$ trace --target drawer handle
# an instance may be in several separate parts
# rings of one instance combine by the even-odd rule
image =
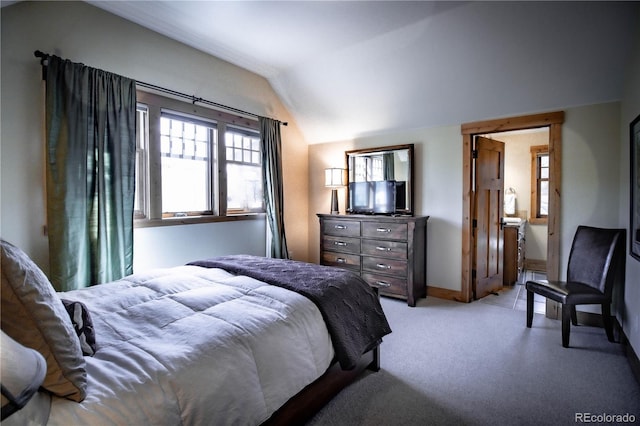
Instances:
[[[391,269],[391,266],[384,264],[379,263],[375,266],[377,266],[377,268],[382,269]]]
[[[387,288],[391,286],[391,284],[387,282],[381,281],[376,281],[375,284],[380,287],[387,287]]]
[[[334,229],[342,230],[347,229],[347,226],[343,225],[336,225],[335,224]]]
[[[336,262],[339,263],[345,263],[347,262],[346,259],[342,258],[336,258]]]
[[[348,244],[348,243],[340,241],[336,241],[335,240],[334,245],[339,246],[347,246]]]
[[[377,228],[376,230],[377,232],[386,233],[390,233],[391,231],[391,229],[389,228]]]
[[[376,250],[380,251],[384,251],[388,252],[391,251],[391,248],[378,246],[377,245]]]

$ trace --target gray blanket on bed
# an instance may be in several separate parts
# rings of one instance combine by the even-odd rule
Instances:
[[[246,255],[229,255],[189,263],[189,265],[223,269],[234,274],[245,275],[264,282],[298,292],[313,301],[319,309],[325,321],[333,343],[337,359],[342,369],[347,370],[354,368],[361,355],[373,348],[382,341],[382,337],[389,334],[391,330],[376,294],[362,278],[356,274],[342,269],[303,262]]]

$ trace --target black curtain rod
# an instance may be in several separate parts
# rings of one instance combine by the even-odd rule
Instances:
[[[191,100],[194,105],[196,102],[205,104],[237,113],[258,118],[261,117],[257,114],[245,111],[201,98],[194,95],[190,95],[141,81],[135,80],[137,85],[154,90]],[[34,53],[35,57],[40,58],[43,69],[43,79],[46,79],[46,69],[47,65],[46,62],[50,55],[37,50]],[[289,123],[276,120],[282,125],[287,126]]]

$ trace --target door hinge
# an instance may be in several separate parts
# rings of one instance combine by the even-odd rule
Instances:
[[[472,222],[472,226],[473,228],[477,228],[478,224],[477,219],[473,219]]]
[[[477,276],[477,272],[476,269],[472,269],[471,274],[472,281],[473,280],[475,280]]]
[[[477,159],[478,157],[478,150],[474,149],[473,151],[472,149],[472,157],[473,159]]]

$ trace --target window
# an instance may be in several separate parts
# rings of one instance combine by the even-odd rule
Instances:
[[[171,217],[197,216],[215,213],[216,198],[214,193],[217,165],[213,154],[215,150],[216,132],[215,123],[202,121],[192,117],[181,116],[163,111],[160,118],[160,139],[162,198],[162,217]]]
[[[234,189],[228,192],[227,207],[228,212],[239,211],[263,211],[263,196],[261,152],[259,135],[238,129],[228,128],[225,137],[227,176],[228,187]]]
[[[549,160],[548,145],[534,146],[530,147],[531,155],[531,208],[530,223],[547,223],[549,204]]]
[[[371,156],[356,156],[354,170],[356,182],[365,181],[381,181],[385,180],[384,175],[384,155],[373,155]]]
[[[136,145],[135,172],[136,173],[134,211],[134,219],[142,219],[146,218],[147,205],[146,200],[146,191],[140,189],[146,188],[147,182],[146,178],[147,174],[146,167],[148,162],[147,159],[148,121],[148,109],[143,105],[137,105]]]
[[[180,223],[195,222],[232,215],[260,212],[264,212],[260,137],[258,129],[258,122],[174,99],[139,91],[138,96],[136,168],[137,173],[135,215],[139,226],[145,220],[155,223],[161,220],[167,223],[176,222]],[[221,143],[219,134],[224,136]]]

